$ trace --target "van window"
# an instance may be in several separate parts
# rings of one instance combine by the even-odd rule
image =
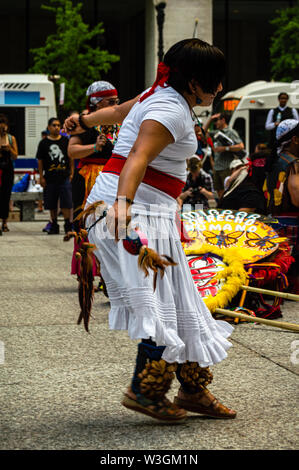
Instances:
[[[250,153],[253,153],[257,144],[262,143],[269,143],[270,133],[265,129],[265,125],[269,109],[264,109],[262,110],[250,110],[249,119],[250,117]]]
[[[233,125],[233,129],[235,129],[238,133],[245,146],[246,144],[246,131],[245,122],[245,118],[241,117],[238,117],[235,121]]]
[[[10,106],[12,107],[6,106],[8,107],[0,107],[0,112],[6,115],[8,119],[9,123],[9,133],[15,136],[17,141],[19,155],[25,155],[25,107],[16,107]]]

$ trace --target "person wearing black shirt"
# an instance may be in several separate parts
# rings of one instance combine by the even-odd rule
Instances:
[[[59,234],[59,226],[57,220],[57,214],[58,200],[60,201],[60,205],[64,218],[64,231],[66,233],[72,229],[72,225],[70,219],[72,204],[71,176],[70,165],[70,161],[68,157],[68,138],[60,134],[61,124],[57,118],[51,118],[48,123],[49,135],[40,141],[36,156],[38,160],[38,165],[40,177],[40,183],[44,190],[44,208],[50,211],[51,223],[49,230],[46,230],[48,234]]]
[[[8,232],[7,220],[9,213],[9,203],[14,180],[14,169],[12,161],[16,159],[18,155],[18,150],[16,138],[8,133],[9,125],[6,115],[0,113],[0,219],[2,219],[2,231],[0,228],[0,236],[4,232]]]
[[[296,109],[288,107],[287,104],[289,97],[286,92],[281,92],[278,96],[279,106],[274,109],[271,109],[268,113],[266,121],[265,128],[269,133],[269,144],[270,148],[275,149],[275,137],[277,126],[283,121],[287,119],[294,119],[299,121],[298,113]]]

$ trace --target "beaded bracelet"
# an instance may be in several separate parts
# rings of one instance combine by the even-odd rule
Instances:
[[[119,196],[117,197],[116,197],[115,201],[118,201],[120,198],[120,200],[124,200],[131,205],[135,203],[134,202],[133,200],[128,198],[125,196]]]

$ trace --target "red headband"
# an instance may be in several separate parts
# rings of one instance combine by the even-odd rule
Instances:
[[[114,95],[118,96],[118,93],[116,89],[111,89],[107,90],[104,90],[93,93],[87,97],[86,108],[89,110],[87,111],[91,111],[90,106],[90,98],[93,97],[99,97],[116,96]]]
[[[170,74],[170,66],[167,66],[164,62],[160,62],[157,69],[157,74],[156,79],[150,90],[144,94],[143,94],[139,100],[139,102],[141,102],[148,97],[153,94],[157,86],[164,86],[168,79]]]
[[[90,96],[89,94],[89,98],[92,97],[99,97],[114,96],[114,95],[118,96],[117,90],[115,89],[110,89],[108,90],[104,90],[93,93]]]

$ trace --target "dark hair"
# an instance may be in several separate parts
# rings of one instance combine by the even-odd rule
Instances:
[[[219,118],[220,119],[224,119],[227,125],[228,124],[229,124],[230,119],[230,115],[227,113],[220,113]]]
[[[187,170],[190,172],[194,172],[201,169],[202,165],[201,161],[198,159],[200,158],[192,157],[191,158],[187,160]]]
[[[7,125],[8,126],[9,126],[9,122],[7,116],[4,114],[0,114],[0,123],[3,123]]]
[[[287,98],[289,98],[289,97],[288,93],[285,92],[281,92],[278,96],[278,100],[279,98],[280,100],[281,96],[286,95]]]
[[[183,40],[176,43],[168,50],[164,57],[164,63],[170,67],[170,75],[167,83],[181,93],[185,91],[190,93],[189,83],[193,78],[198,82],[204,93],[216,93],[217,89],[225,74],[225,57],[221,50],[197,38]]]
[[[55,121],[57,121],[61,124],[59,119],[57,117],[53,117],[51,118],[50,118],[48,122],[48,126],[53,125],[51,124]]]

